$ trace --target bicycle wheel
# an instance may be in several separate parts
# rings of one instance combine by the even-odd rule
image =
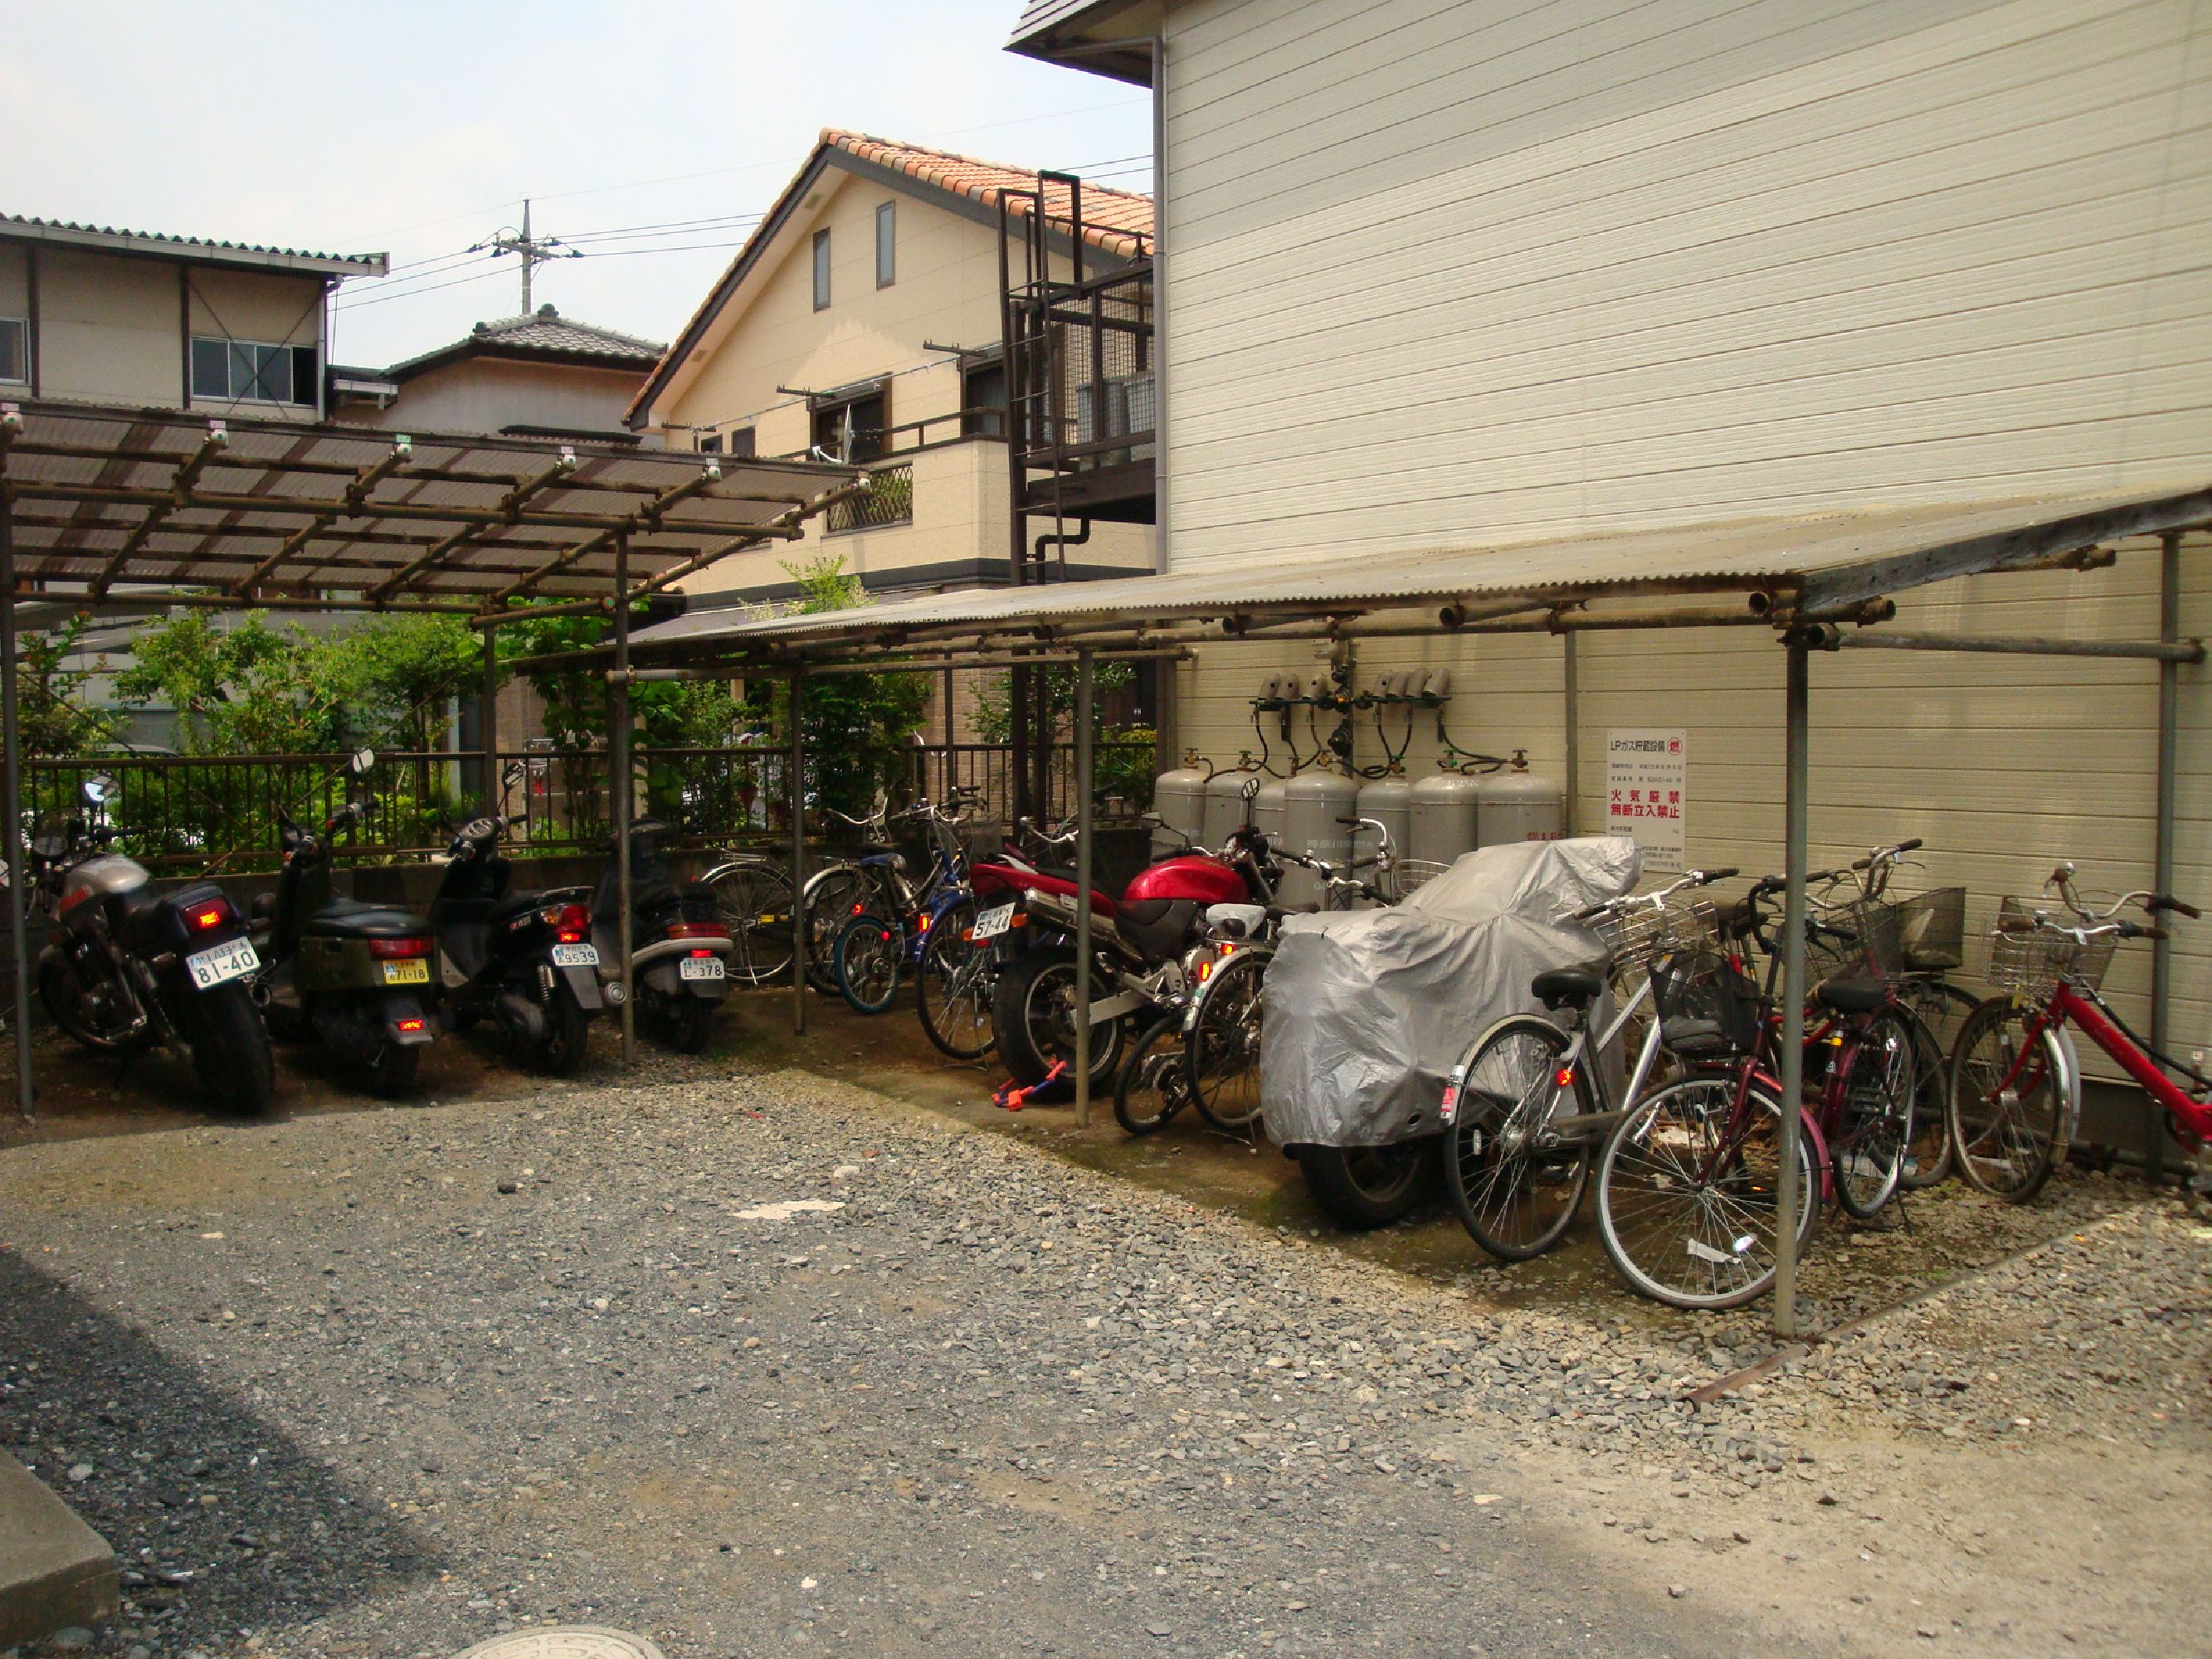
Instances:
[[[2050,1176],[2065,1114],[2065,1068],[2057,1038],[2046,1029],[2029,1042],[2026,1012],[2007,996],[1984,1001],[1963,1024],[1951,1058],[1948,1115],[1950,1141],[1959,1171],[1972,1186],[1992,1196],[2018,1204],[2033,1197]]]
[[[1466,1229],[1479,1245],[1502,1261],[1529,1260],[1556,1245],[1577,1213],[1589,1177],[1590,1152],[1587,1143],[1546,1146],[1540,1142],[1551,1119],[1576,1110],[1577,1096],[1557,1079],[1571,1040],[1550,1022],[1534,1015],[1516,1015],[1499,1022],[1483,1036],[1454,1073],[1457,1094],[1444,1154],[1447,1192]]]
[[[854,916],[870,911],[878,902],[874,886],[858,866],[835,866],[810,878],[805,891],[808,951],[806,975],[809,985],[823,995],[839,993],[835,965],[835,950],[838,936]]]
[[[1601,1243],[1622,1278],[1638,1293],[1679,1308],[1708,1310],[1737,1306],[1765,1292],[1773,1281],[1779,1233],[1780,1104],[1770,1089],[1754,1085],[1741,1122],[1733,1121],[1740,1076],[1733,1072],[1686,1078],[1644,1097],[1608,1138],[1598,1170],[1597,1215]],[[1797,1151],[1800,1238],[1809,1235],[1820,1202],[1808,1137],[1800,1137]]]
[[[1865,1221],[1876,1214],[1896,1193],[1913,1133],[1913,1115],[1918,1092],[1919,1068],[1911,1023],[1899,1012],[1885,1011],[1875,1016],[1852,1042],[1850,1077],[1845,1084],[1829,1149],[1837,1200],[1851,1216]]]
[[[1242,1132],[1259,1116],[1261,1110],[1259,1065],[1261,1037],[1262,979],[1273,950],[1249,948],[1218,963],[1202,988],[1189,1024],[1186,1043],[1192,1102],[1208,1125],[1224,1132]]]
[[[1113,1101],[1114,1115],[1131,1136],[1148,1135],[1164,1127],[1190,1099],[1188,1067],[1183,1050],[1182,1012],[1176,1009],[1152,1024],[1133,1046],[1117,1078]]]
[[[748,860],[725,866],[708,878],[735,947],[726,966],[729,978],[736,986],[757,987],[773,983],[789,971],[793,952],[791,882],[787,872],[766,861]]]
[[[897,923],[867,915],[854,916],[839,933],[834,951],[835,971],[840,992],[856,1013],[879,1014],[890,1007],[897,989],[901,961],[905,952],[904,934]]]
[[[975,924],[976,908],[972,899],[963,899],[945,909],[932,923],[917,964],[917,1008],[922,1028],[933,1044],[950,1058],[972,1061],[989,1053],[995,1043],[991,1015],[995,987],[996,947],[989,941],[976,943],[966,937]]]
[[[1900,1011],[1912,1032],[1916,1067],[1916,1087],[1911,1133],[1900,1176],[1900,1186],[1915,1190],[1934,1188],[1948,1176],[1953,1166],[1948,1122],[1948,1053],[1942,1037],[1922,1013],[1922,1000],[1908,993]]]

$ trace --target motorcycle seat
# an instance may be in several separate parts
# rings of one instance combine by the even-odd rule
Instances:
[[[427,923],[415,913],[398,907],[342,898],[332,900],[304,920],[301,930],[302,935],[325,936],[336,935],[356,938],[389,938],[420,936],[430,931]]]

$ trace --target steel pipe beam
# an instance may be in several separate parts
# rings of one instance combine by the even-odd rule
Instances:
[[[1845,635],[1839,642],[1846,648],[1986,653],[2149,660],[2166,665],[2202,665],[2207,659],[2203,641],[2182,641],[2178,637],[2158,641],[2080,640],[2031,636],[1987,636],[1936,633],[1881,631]]]
[[[1785,897],[1784,921],[1783,1027],[1780,1037],[1780,1168],[1777,1186],[1777,1226],[1773,1328],[1778,1337],[1794,1338],[1797,1331],[1796,1297],[1799,1206],[1808,1196],[1799,1192],[1798,1158],[1802,1139],[1803,1055],[1809,790],[1809,648],[1803,634],[1794,632],[1786,640],[1785,709]]]
[[[4,835],[8,879],[9,941],[13,974],[13,1023],[18,1110],[27,1122],[34,1115],[29,1016],[28,884],[24,863],[21,785],[17,625],[12,496],[5,484],[0,484],[0,761],[5,767],[0,784],[0,835]]]
[[[1076,862],[1077,896],[1075,1018],[1075,1091],[1078,1128],[1088,1128],[1091,1113],[1091,1057],[1093,1040],[1089,1011],[1092,1002],[1091,945],[1093,921],[1091,899],[1095,839],[1093,711],[1096,670],[1092,653],[1087,647],[1077,653],[1074,772],[1077,827]]]

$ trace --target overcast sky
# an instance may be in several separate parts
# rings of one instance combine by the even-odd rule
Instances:
[[[1126,188],[1149,189],[1150,112],[1144,89],[1016,58],[1001,50],[1020,0],[380,0],[346,3],[106,0],[81,6],[0,0],[0,96],[14,137],[0,151],[0,211],[339,252],[389,252],[392,276],[345,284],[335,303],[335,360],[380,367],[459,337],[475,319],[514,313],[520,301],[516,260],[461,256],[472,243],[519,221],[522,197],[533,198],[533,231],[579,240],[590,254],[540,267],[535,297],[581,319],[667,340],[828,125],[1027,166],[1073,169]]]

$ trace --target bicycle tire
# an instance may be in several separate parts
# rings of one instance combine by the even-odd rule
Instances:
[[[1148,1027],[1133,1047],[1116,1079],[1113,1099],[1114,1115],[1126,1132],[1134,1138],[1150,1134],[1164,1127],[1189,1100],[1188,1068],[1183,1049],[1182,1011],[1171,1011]]]
[[[1551,1022],[1532,1013],[1501,1019],[1477,1039],[1453,1073],[1455,1092],[1452,1125],[1444,1139],[1445,1190],[1469,1236],[1489,1254],[1508,1262],[1531,1260],[1555,1247],[1577,1213],[1589,1179],[1591,1155],[1587,1143],[1543,1149],[1528,1143],[1558,1110],[1564,1094],[1568,1112],[1576,1110],[1576,1096],[1556,1079],[1572,1039]]]
[[[1261,1040],[1262,981],[1272,948],[1243,949],[1216,964],[1202,986],[1188,1018],[1186,1047],[1192,1103],[1208,1126],[1224,1133],[1241,1133],[1260,1116],[1261,1109],[1259,1068]]]
[[[727,965],[728,976],[734,985],[757,988],[778,981],[789,973],[794,950],[791,882],[787,871],[767,860],[747,859],[732,862],[709,873],[705,879],[714,890],[720,915],[732,937],[733,950]]]
[[[864,872],[854,866],[840,864],[811,877],[803,895],[806,907],[807,981],[810,987],[823,995],[840,994],[835,968],[835,948],[838,935],[854,917],[868,910],[877,904],[877,891]]]
[[[904,934],[897,923],[866,914],[854,916],[838,933],[834,952],[834,969],[841,994],[854,1012],[865,1015],[880,1014],[890,1007],[898,989],[901,963],[906,950]]]
[[[1597,1171],[1597,1217],[1601,1243],[1617,1271],[1631,1288],[1651,1299],[1689,1310],[1736,1307],[1764,1293],[1774,1282],[1778,1234],[1780,1103],[1771,1088],[1754,1084],[1750,1097],[1756,1127],[1726,1150],[1711,1126],[1729,1117],[1740,1082],[1736,1073],[1695,1074],[1647,1095],[1620,1123],[1607,1140]],[[1808,1237],[1818,1216],[1819,1195],[1810,1136],[1800,1136],[1797,1151],[1801,1241]],[[1701,1263],[1703,1284],[1667,1277],[1670,1256]],[[1711,1164],[1717,1179],[1700,1178],[1681,1156],[1685,1151],[1724,1154]],[[1680,1193],[1697,1196],[1689,1212],[1667,1201]],[[1707,1225],[1716,1212],[1730,1224],[1717,1230]],[[1708,1206],[1700,1188],[1710,1191],[1715,1201]]]
[[[1838,1119],[1828,1145],[1833,1188],[1838,1204],[1855,1218],[1869,1221],[1885,1207],[1898,1190],[1912,1133],[1912,1121],[1918,1092],[1917,1048],[1910,1021],[1898,1010],[1885,1010],[1875,1015],[1852,1041],[1850,1075],[1844,1084]]]
[[[1963,1024],[1952,1055],[1946,1120],[1958,1173],[1978,1191],[2008,1202],[2025,1203],[2039,1193],[2051,1173],[2066,1114],[2065,1064],[2056,1035],[2047,1029],[2037,1035],[2041,1056],[2021,1056],[2027,1014],[2011,997],[1985,1000]]]
[[[955,1060],[972,1061],[988,1054],[995,1045],[992,1012],[995,988],[995,946],[988,941],[979,945],[966,937],[975,924],[976,908],[973,899],[963,899],[946,908],[932,922],[916,967],[917,1012],[926,1036],[939,1050]]]

